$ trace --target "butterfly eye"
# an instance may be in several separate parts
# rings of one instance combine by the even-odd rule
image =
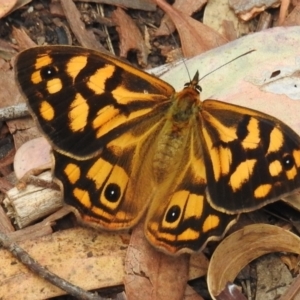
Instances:
[[[51,66],[45,66],[47,67],[43,67],[40,72],[42,78],[48,80],[53,78],[57,73],[57,69],[55,67]]]
[[[104,194],[105,198],[110,202],[117,202],[119,199],[121,195],[120,186],[114,183],[110,183],[106,188]]]
[[[289,154],[285,154],[282,158],[282,164],[285,170],[289,170],[294,166],[295,162],[293,156]]]
[[[201,86],[197,84],[195,87],[195,89],[196,89],[198,93],[202,92],[202,87]]]
[[[166,222],[171,223],[176,221],[179,217],[181,213],[181,210],[179,206],[177,205],[175,205],[171,207],[168,211],[166,215]]]

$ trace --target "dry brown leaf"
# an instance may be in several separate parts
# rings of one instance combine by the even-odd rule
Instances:
[[[189,265],[190,266],[189,271],[189,277],[188,275],[189,280],[202,277],[206,275],[207,273],[208,268],[209,264],[209,261],[205,255],[201,252],[199,253],[194,253],[194,254],[190,256],[190,260]]]
[[[204,276],[207,272],[208,262],[207,258],[201,253],[190,256],[190,266],[188,275],[187,270],[189,263],[189,255],[174,257],[161,253],[152,247],[146,239],[144,233],[144,227],[141,221],[140,223],[134,230],[132,234],[125,261],[125,271],[126,275],[124,279],[125,288],[129,299],[147,299],[151,300],[168,299],[173,299],[200,300],[201,298],[195,291],[186,285],[187,278],[192,279]]]
[[[12,171],[10,167],[13,162],[14,157],[15,153],[15,148],[10,134],[6,136],[1,138],[0,155],[0,174],[3,176],[10,174]]]
[[[175,1],[172,6],[181,12],[185,14],[190,16],[195,12],[200,10],[207,2],[207,0],[175,0]],[[166,15],[162,18],[160,26],[155,33],[155,36],[169,35],[174,32],[176,27],[175,26],[168,15]]]
[[[255,261],[256,269],[257,282],[256,291],[256,299],[271,300],[278,299],[289,287],[293,279],[292,275],[285,264],[281,261],[279,257],[275,255],[267,255]]]
[[[185,289],[188,278],[188,269],[189,255],[182,255],[178,257],[173,257],[157,251],[145,239],[143,222],[141,222],[134,230],[131,237],[131,241],[127,253],[125,263],[125,276],[124,281],[126,293],[129,299],[134,300],[146,299],[153,300],[161,300],[168,299],[179,300],[183,299]]]
[[[290,0],[281,0],[281,2],[279,16],[277,23],[277,26],[282,26],[289,12],[288,11],[290,3]]]
[[[16,46],[11,43],[6,41],[2,39],[0,39],[0,56],[2,59],[9,60],[14,56],[17,54],[16,47]]]
[[[285,26],[295,26],[300,25],[300,5],[299,5],[295,7],[294,8],[291,13],[287,16],[282,25]]]
[[[18,104],[19,103],[24,103],[24,100],[16,87],[15,77],[12,69],[6,71],[0,70],[0,76],[1,80],[0,89],[0,108]]]
[[[289,288],[282,296],[280,299],[281,300],[299,300],[300,298],[300,275],[298,275],[296,279],[293,282]]]
[[[36,126],[32,118],[30,117],[26,117],[24,118],[19,118],[14,120],[10,120],[6,122],[10,132],[13,135],[15,147],[17,149],[21,147],[24,143],[34,138],[40,137],[41,135]]]
[[[16,41],[20,51],[24,50],[28,48],[36,46],[36,43],[32,41],[32,40],[28,35],[24,29],[20,29],[13,26],[12,36]]]
[[[33,0],[1,0],[0,3],[0,18],[1,18],[24,6],[32,1]]]
[[[59,216],[53,219],[51,215],[42,222],[14,233],[8,234],[11,239],[19,241],[19,245],[24,249],[39,263],[47,268],[51,271],[74,284],[79,286],[87,290],[118,285],[123,284],[124,270],[124,261],[129,239],[129,234],[121,233],[102,232],[87,228],[76,228],[60,231],[47,236],[38,236],[42,230],[46,234],[51,233],[50,223],[65,215],[66,212],[64,208],[54,214]],[[19,299],[18,295],[26,295],[27,299],[45,299],[63,294],[65,293],[37,276],[28,270],[20,263],[6,250],[0,248],[0,294],[3,299]],[[202,298],[189,288],[187,291],[185,300],[198,300]],[[197,269],[199,262],[196,254],[194,260],[191,264],[191,268]],[[164,287],[165,281],[159,282],[154,278],[154,284],[159,284]],[[139,291],[143,294],[141,299],[148,299],[145,297],[146,291]],[[30,236],[34,235],[34,231],[37,238],[30,240]],[[159,279],[163,281],[166,275],[160,275]],[[195,276],[196,270],[189,272]],[[28,238],[24,239],[25,231]],[[152,259],[148,257],[150,265]],[[153,267],[160,267],[157,263]],[[207,265],[207,261],[202,264]],[[193,279],[196,277],[191,277],[188,279]],[[146,274],[142,274],[142,278]]]
[[[86,228],[75,228],[59,232],[33,240],[28,240],[20,242],[20,246],[42,265],[46,266],[51,271],[74,284],[79,286],[87,290],[122,284],[123,268],[126,245],[123,241],[121,234],[105,233]],[[20,295],[26,295],[27,299],[46,299],[60,295],[65,293],[31,272],[19,262],[6,250],[0,249],[0,294],[3,299],[20,299]]]
[[[209,267],[207,278],[208,287],[212,297],[216,297],[223,289],[228,282],[232,282],[243,267],[253,260],[265,254],[273,252],[278,252],[282,251],[296,253],[300,254],[300,238],[294,234],[288,231],[276,226],[264,224],[256,224],[247,226],[240,230],[235,232],[222,241],[212,256]]]
[[[175,24],[180,37],[182,48],[183,53],[185,57],[192,57],[224,44],[227,43],[227,40],[212,29],[202,23],[195,20],[187,15],[182,13],[168,4],[163,0],[155,0],[158,5],[167,13]]]
[[[187,285],[186,287],[185,294],[183,300],[204,300],[204,298],[197,293],[195,291],[191,286]]]
[[[5,16],[13,9],[17,2],[17,0],[0,0],[0,18],[3,18]]]
[[[289,271],[293,274],[299,274],[300,267],[299,262],[300,264],[300,259],[299,255],[295,255],[290,254],[286,255],[282,255],[280,256],[280,260],[288,267]]]
[[[72,0],[63,0],[65,1],[60,1],[62,7],[69,24],[70,27],[80,45],[86,48],[94,49],[98,50],[105,51],[104,47],[99,43],[95,36],[93,32],[88,30],[85,28],[85,24],[81,21],[81,15],[77,8],[75,4]]]
[[[2,58],[0,58],[0,70],[3,71],[7,71],[11,69],[11,66],[9,62]]]
[[[14,186],[11,182],[6,179],[6,177],[0,177],[0,191],[3,193],[5,193],[14,187]],[[6,221],[3,222],[3,217],[4,216],[0,215],[0,221],[1,219],[0,223],[5,223]],[[2,226],[0,224],[0,232]]]
[[[300,211],[300,191],[297,191],[287,196],[283,197],[283,199],[282,200],[295,209],[299,211]]]
[[[63,18],[64,18],[64,12],[61,5],[60,6],[60,2],[55,1],[51,1],[51,3],[49,5],[49,10],[51,15],[56,17]]]
[[[142,34],[133,21],[121,8],[117,8],[112,14],[111,18],[117,25],[116,30],[118,31],[120,40],[120,56],[126,59],[128,51],[132,50],[137,51],[137,57],[139,65],[146,67],[147,65],[147,61],[149,50],[146,45],[143,38]]]

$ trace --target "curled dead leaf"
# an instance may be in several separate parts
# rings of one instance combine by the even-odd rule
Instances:
[[[207,282],[209,291],[213,299],[217,297],[225,287],[228,282],[232,282],[241,270],[249,263],[253,260],[267,253],[285,251],[300,254],[300,238],[291,232],[274,225],[260,224],[248,225],[242,229],[237,231],[229,236],[218,246],[211,259],[208,271]]]

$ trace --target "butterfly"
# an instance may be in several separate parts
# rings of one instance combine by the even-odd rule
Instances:
[[[112,56],[89,49],[67,46],[43,46],[26,50],[18,55],[15,64],[16,81],[27,102],[28,107],[40,130],[52,145],[55,162],[54,177],[60,182],[66,204],[72,207],[81,221],[94,227],[112,230],[128,229],[135,225],[145,216],[144,234],[153,246],[169,254],[191,253],[202,250],[209,241],[221,239],[230,226],[235,223],[240,213],[252,211],[276,200],[300,187],[300,138],[293,130],[276,118],[251,109],[214,100],[200,101],[199,73],[178,92],[167,83]]]

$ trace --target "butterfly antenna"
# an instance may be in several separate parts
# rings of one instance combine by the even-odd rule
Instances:
[[[216,71],[229,64],[238,59],[255,51],[257,50],[254,49],[252,50],[251,50],[240,55],[229,61],[213,70],[208,73],[199,79],[199,81],[203,80],[206,77],[212,73]]]
[[[171,31],[167,23],[165,23],[165,25],[167,28],[173,40],[174,43],[178,48],[179,46],[173,34],[172,32],[171,34]],[[188,69],[184,59],[182,55],[181,59],[182,57],[182,61],[187,72],[189,78],[189,82],[192,82],[192,80]]]

